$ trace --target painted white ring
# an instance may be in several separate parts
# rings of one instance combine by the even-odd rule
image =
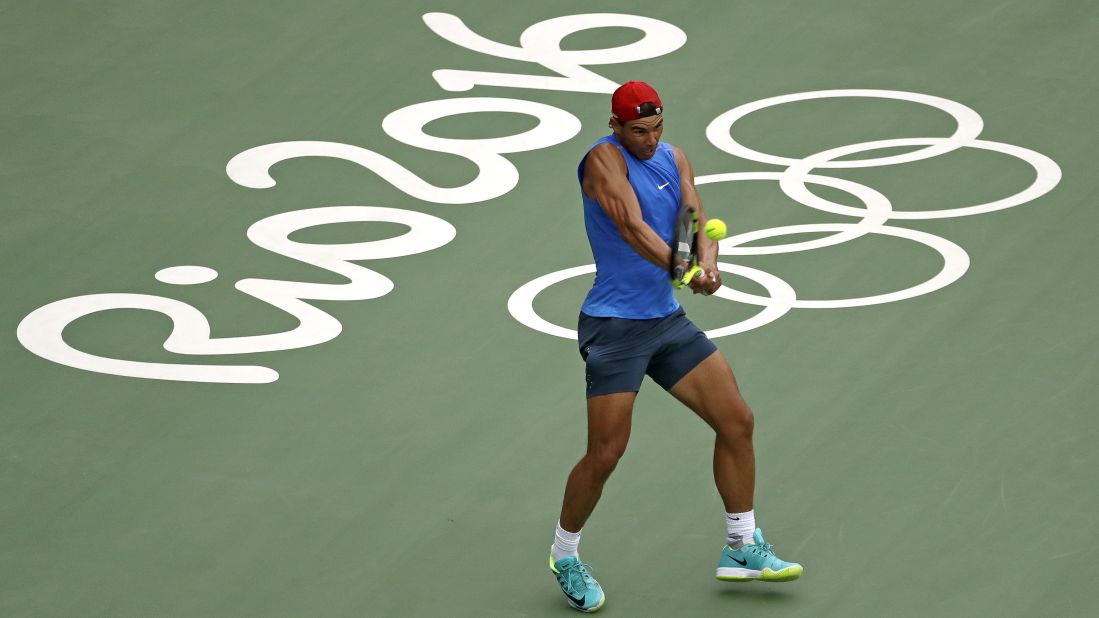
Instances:
[[[744,332],[758,328],[777,320],[786,314],[796,304],[796,292],[786,281],[772,274],[745,266],[718,262],[717,266],[719,270],[739,275],[751,279],[764,286],[771,295],[771,300],[760,313],[738,323],[706,331],[705,334],[712,339]],[[723,284],[713,295],[718,297],[736,302],[744,302],[748,295]]]
[[[522,324],[534,330],[562,338],[576,340],[578,335],[575,330],[559,326],[548,321],[538,315],[533,308],[533,301],[537,295],[552,285],[577,276],[594,273],[596,269],[595,264],[590,264],[549,273],[533,280],[521,286],[509,297],[507,305],[509,313]]]
[[[774,106],[792,102],[828,98],[859,97],[894,99],[924,104],[941,110],[951,115],[957,121],[957,128],[952,135],[924,149],[881,158],[844,161],[830,161],[817,167],[838,168],[861,168],[912,162],[941,155],[968,144],[978,137],[983,128],[983,119],[976,111],[956,101],[925,94],[901,91],[866,89],[839,89],[796,93],[757,100],[734,108],[716,117],[707,127],[706,134],[711,143],[722,151],[748,160],[786,166],[795,165],[800,159],[789,158],[760,152],[742,145],[731,136],[731,129],[734,123],[750,113]]]
[[[868,230],[872,233],[900,237],[918,242],[938,251],[945,261],[941,271],[927,281],[899,291],[866,297],[830,300],[807,300],[799,299],[793,302],[792,308],[827,309],[866,306],[906,300],[936,291],[949,285],[963,276],[968,269],[970,262],[968,254],[958,245],[944,238],[924,232],[903,228],[883,226]],[[809,224],[778,227],[765,230],[764,238],[788,234],[840,231],[854,224]],[[774,301],[770,298],[742,293],[737,297],[738,301],[764,306]]]
[[[925,211],[893,211],[890,217],[894,219],[913,220],[938,219],[982,214],[1017,206],[1038,198],[1051,190],[1059,183],[1062,174],[1058,165],[1050,158],[1033,150],[1009,144],[983,140],[974,140],[964,146],[997,152],[1018,158],[1032,166],[1036,174],[1034,181],[1028,187],[1013,195],[999,200],[971,206]],[[780,183],[780,187],[789,197],[806,205],[849,216],[863,216],[865,211],[827,201],[810,192],[805,185],[805,181],[817,182],[820,177],[808,173],[817,167],[827,167],[820,164],[833,159],[871,150],[907,146],[930,145],[940,142],[944,138],[903,138],[861,143],[838,147],[812,155],[789,167]]]
[[[520,323],[534,330],[566,339],[576,340],[578,335],[575,330],[556,325],[539,316],[533,308],[533,303],[538,294],[553,285],[574,277],[594,273],[596,269],[594,264],[560,270],[541,276],[523,285],[512,294],[507,303],[509,313]],[[773,295],[762,311],[743,321],[705,332],[709,338],[717,338],[754,329],[779,319],[793,307],[796,300],[796,293],[790,285],[776,276],[750,267],[723,263],[717,263],[719,270],[736,274],[751,279],[764,286]],[[761,298],[723,286],[713,295],[724,299],[752,304],[762,304],[743,300]]]
[[[719,241],[721,255],[764,255],[811,250],[843,243],[862,236],[889,220],[892,212],[890,201],[881,193],[867,186],[847,180],[830,177],[804,174],[803,181],[828,186],[849,193],[865,203],[866,209],[853,208],[822,200],[809,193],[821,203],[803,204],[825,211],[846,216],[858,216],[863,218],[851,228],[833,235],[802,242],[752,247],[740,246],[765,237],[766,229],[738,234]],[[752,180],[776,180],[782,182],[785,178],[785,172],[739,172],[701,176],[695,179],[695,186],[721,182]]]

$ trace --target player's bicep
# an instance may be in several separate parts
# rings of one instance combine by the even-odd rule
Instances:
[[[681,203],[689,205],[695,208],[701,215],[703,211],[701,200],[696,188],[693,167],[683,151],[677,147],[673,147],[674,151],[675,159],[680,175],[680,187]]]
[[[626,175],[625,162],[616,150],[597,147],[588,156],[585,166],[582,187],[586,195],[598,202],[604,211],[620,230],[630,228],[642,220],[640,206]]]

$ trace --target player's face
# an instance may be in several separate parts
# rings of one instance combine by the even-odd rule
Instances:
[[[663,122],[662,115],[655,115],[621,123],[612,120],[612,127],[616,136],[624,147],[636,158],[644,160],[650,159],[654,155],[663,130]]]

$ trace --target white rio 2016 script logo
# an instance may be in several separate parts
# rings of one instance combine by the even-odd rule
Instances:
[[[789,284],[765,272],[723,262],[720,269],[758,281],[769,293],[765,298],[722,287],[716,296],[763,307],[753,318],[709,332],[714,337],[741,332],[769,323],[793,308],[845,307],[889,302],[927,293],[957,280],[968,267],[968,255],[954,243],[926,233],[885,225],[889,219],[917,219],[970,215],[1015,206],[1044,194],[1059,182],[1060,169],[1047,157],[1023,148],[975,139],[983,127],[979,114],[960,104],[929,95],[878,90],[837,90],[795,94],[749,103],[718,116],[707,129],[708,139],[721,150],[750,160],[787,166],[782,172],[716,174],[697,178],[697,184],[746,180],[777,180],[783,191],[806,206],[860,219],[856,223],[788,226],[732,236],[721,243],[722,256],[800,251],[837,244],[870,233],[898,236],[928,245],[943,255],[944,267],[933,279],[907,290],[867,298],[825,301],[799,299]],[[70,347],[62,338],[64,327],[85,315],[112,309],[142,309],[160,312],[173,320],[173,329],[163,348],[183,355],[226,355],[285,350],[321,344],[338,336],[342,328],[338,320],[306,300],[367,300],[388,294],[395,286],[387,277],[352,261],[390,258],[430,251],[451,242],[457,232],[449,223],[431,215],[395,208],[341,205],[288,212],[258,221],[247,230],[248,239],[265,249],[342,275],[350,281],[339,285],[263,279],[241,279],[235,288],[285,311],[299,319],[299,326],[289,331],[256,336],[211,338],[209,321],[198,309],[177,300],[153,295],[109,293],[73,297],[50,303],[29,314],[18,326],[18,339],[28,350],[51,361],[85,370],[139,378],[226,383],[267,383],[279,378],[274,369],[258,366],[149,363],[95,356]],[[468,204],[494,199],[516,187],[519,172],[504,154],[547,148],[571,139],[582,128],[575,116],[559,108],[520,99],[471,97],[424,102],[393,111],[381,123],[385,133],[414,147],[461,156],[477,165],[478,175],[462,187],[436,187],[382,154],[358,146],[322,141],[279,142],[249,149],[231,158],[225,170],[232,181],[258,190],[274,186],[270,168],[289,159],[311,156],[331,157],[356,162],[414,198],[441,204]],[[618,85],[585,67],[643,60],[673,52],[684,44],[687,35],[672,24],[644,17],[618,14],[589,14],[560,17],[537,23],[521,33],[519,48],[478,36],[453,14],[429,13],[422,18],[434,33],[462,47],[489,55],[542,65],[560,77],[439,69],[432,76],[447,91],[467,91],[478,85],[610,94]],[[957,118],[959,128],[951,137],[887,140],[844,146],[798,160],[752,151],[729,137],[734,121],[758,109],[795,100],[854,96],[904,99],[938,107]],[[961,147],[975,147],[1014,155],[1030,163],[1038,173],[1035,182],[1022,193],[990,203],[943,211],[896,212],[883,194],[861,184],[809,173],[814,169],[891,165],[936,156]],[[422,127],[439,118],[477,112],[514,112],[536,117],[540,124],[522,134],[490,139],[444,139],[425,134]],[[289,240],[291,233],[313,226],[343,222],[395,222],[411,228],[406,234],[384,240],[340,245],[317,245]],[[531,308],[536,295],[554,283],[595,270],[589,265],[552,273],[522,286],[508,300],[508,309],[523,324],[550,334],[574,339],[576,332],[544,321]],[[567,36],[590,28],[629,27],[644,33],[640,41],[611,49],[562,51],[559,44]],[[218,276],[212,269],[196,266],[177,266],[157,271],[156,279],[174,285],[202,284]],[[866,205],[862,210],[833,203],[809,193],[805,183],[823,184],[852,194]],[[829,236],[812,241],[760,247],[743,247],[749,241],[802,232],[831,232]],[[924,146],[916,151],[883,158],[836,161],[850,154],[899,146]]]
[[[246,233],[250,241],[268,250],[342,275],[350,282],[336,285],[265,279],[240,279],[235,288],[295,316],[300,324],[290,331],[254,336],[212,338],[208,320],[200,310],[180,301],[155,295],[112,293],[79,296],[50,303],[25,316],[17,330],[18,340],[31,352],[57,363],[89,371],[140,378],[223,383],[270,383],[279,377],[274,370],[261,366],[148,363],[96,356],[71,347],[62,338],[65,327],[85,315],[115,309],[141,309],[159,312],[173,319],[173,330],[163,345],[167,351],[190,355],[227,355],[286,350],[321,344],[338,336],[343,326],[336,318],[310,304],[308,300],[367,300],[388,294],[395,286],[389,278],[352,261],[398,257],[430,251],[451,242],[457,231],[446,221],[426,214],[387,207],[345,205],[301,210],[269,217],[252,225]],[[509,192],[518,182],[518,169],[503,155],[550,147],[577,136],[582,125],[574,115],[552,106],[515,98],[449,98],[415,104],[392,112],[382,120],[385,133],[413,147],[460,156],[477,166],[477,176],[456,189],[437,187],[386,156],[356,145],[319,141],[280,142],[249,149],[233,157],[226,166],[227,175],[238,185],[260,189],[276,185],[269,171],[280,162],[301,157],[329,157],[351,161],[371,171],[412,197],[439,204],[469,204],[494,199]],[[585,66],[638,61],[670,53],[683,45],[687,35],[671,24],[638,15],[590,14],[559,17],[538,23],[523,31],[518,48],[488,40],[470,30],[457,16],[433,12],[422,16],[430,30],[455,44],[485,54],[541,65],[561,77],[439,69],[433,74],[438,84],[447,91],[466,91],[478,85],[600,93],[612,93],[617,84],[590,71]],[[481,112],[512,112],[535,117],[539,125],[520,134],[490,139],[445,139],[425,134],[422,127],[444,117]],[[378,241],[337,245],[317,245],[289,240],[295,231],[318,225],[344,222],[394,222],[412,228],[403,235]],[[640,30],[644,35],[632,44],[600,50],[563,51],[559,43],[569,35],[591,28],[624,27]],[[218,276],[214,270],[198,266],[178,266],[160,270],[155,277],[165,283],[179,285],[203,284]]]

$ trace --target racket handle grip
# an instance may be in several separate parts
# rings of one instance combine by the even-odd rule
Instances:
[[[681,278],[673,282],[673,284],[676,289],[680,289],[688,285],[691,281],[702,273],[701,267],[696,264],[692,266],[689,270],[687,270]]]

